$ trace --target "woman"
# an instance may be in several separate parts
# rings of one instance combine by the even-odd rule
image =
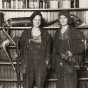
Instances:
[[[50,57],[50,37],[47,31],[42,28],[43,24],[44,21],[42,16],[40,12],[39,11],[35,11],[30,18],[31,18],[32,24],[32,28],[28,30],[25,30],[22,35],[22,36],[19,41],[20,57],[22,61],[23,59],[23,62],[25,69],[24,87],[25,88],[31,88],[35,85],[38,88],[43,88],[44,86],[47,74],[47,68],[49,63]],[[23,71],[23,68],[22,69]]]
[[[54,40],[53,55],[53,69],[55,69],[56,77],[57,75],[58,80],[56,84],[56,87],[59,88],[77,88],[77,70],[79,67],[80,63],[82,59],[83,43],[82,41],[83,37],[82,33],[80,31],[76,30],[73,29],[70,24],[71,24],[71,19],[69,13],[65,11],[62,11],[59,15],[60,29],[57,30],[55,34]]]

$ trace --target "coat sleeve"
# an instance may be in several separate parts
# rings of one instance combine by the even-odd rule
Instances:
[[[22,34],[22,35],[19,40],[18,47],[19,53],[18,62],[20,62],[21,63],[19,67],[18,67],[20,70],[20,72],[25,73],[26,69],[25,71],[26,65],[26,59],[27,61],[26,56],[26,47],[29,36],[28,38],[28,32],[29,31],[25,30],[24,31]]]
[[[53,39],[53,40],[52,53],[51,57],[52,56],[51,60],[52,58],[51,63],[51,64],[52,68],[51,66],[52,72],[55,72],[57,59],[56,58],[57,45],[58,41],[58,32],[57,30]]]
[[[83,58],[84,44],[82,40],[84,40],[84,37],[82,32],[77,30],[73,30],[71,36],[71,47],[73,55],[72,62],[73,62],[75,67],[78,66],[79,68],[82,63],[83,59]]]
[[[51,43],[52,39],[48,32],[46,32],[46,53],[45,51],[46,55],[46,60],[47,64],[50,64],[51,52]]]
[[[20,54],[20,56],[23,56],[25,54],[25,50],[28,39],[28,31],[27,30],[23,30],[25,31],[23,32],[21,37],[20,38],[18,42],[18,47]]]

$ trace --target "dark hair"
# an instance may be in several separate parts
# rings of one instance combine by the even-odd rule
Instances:
[[[45,24],[46,23],[40,11],[37,11],[33,12],[33,13],[30,17],[31,23],[32,21],[32,27],[33,25],[33,20],[36,15],[39,15],[41,18],[41,23],[40,27],[43,27]]]
[[[61,11],[59,14],[59,18],[60,20],[60,16],[63,15],[66,17],[67,17],[68,21],[68,23],[70,26],[72,22],[71,21],[71,17],[68,11]]]
[[[70,14],[69,11],[61,11],[59,15],[59,19],[61,15],[62,15],[66,16],[68,20],[68,24],[72,27],[76,27],[82,24],[82,20],[78,17],[75,15]]]

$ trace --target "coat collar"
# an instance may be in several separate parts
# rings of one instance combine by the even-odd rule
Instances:
[[[66,39],[70,39],[71,30],[70,26],[68,26],[66,31],[63,33],[61,33],[61,28],[59,34],[59,39],[66,40]]]

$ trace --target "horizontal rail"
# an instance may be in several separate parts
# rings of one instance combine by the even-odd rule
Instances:
[[[14,45],[9,45],[8,48],[15,49],[16,49],[16,46]],[[2,47],[3,46],[0,46],[0,50]]]
[[[10,9],[6,9],[2,8],[4,9],[0,9],[0,11],[38,11],[36,10],[46,12],[50,11],[48,12],[53,12],[65,10],[70,11],[87,11],[88,9],[88,8],[64,8],[52,9],[48,8],[46,9],[39,9],[41,8],[37,9],[28,9],[30,8],[26,9],[14,9],[8,8]]]
[[[7,29],[12,30],[20,30],[31,29],[33,27],[6,27]],[[60,28],[59,26],[54,27],[56,26],[50,26],[48,27],[42,27],[45,29],[50,29],[54,30]],[[83,29],[88,29],[88,25],[83,25],[85,26],[80,26],[75,28],[78,29],[83,30],[81,29],[85,30]],[[4,27],[0,27],[0,30],[4,29],[2,28]]]
[[[15,79],[0,79],[0,83],[1,81],[6,82],[17,82],[17,80]],[[51,78],[47,80],[50,81],[54,82],[55,80],[55,82],[59,79],[54,78]],[[21,81],[22,83],[22,80]]]
[[[12,82],[13,80],[13,82],[17,82],[17,80],[13,79],[0,79],[0,81]]]
[[[80,81],[88,81],[88,78],[79,78]]]
[[[11,79],[0,79],[0,82],[19,82],[17,80]],[[48,79],[49,82],[55,82],[59,79],[53,78]],[[80,81],[88,81],[88,78],[79,78]],[[23,82],[22,79],[21,82]]]
[[[23,30],[33,28],[31,27],[6,27],[6,29],[17,30]],[[56,29],[61,28],[59,26],[57,27],[49,26],[51,27],[43,27],[46,29]],[[3,29],[3,27],[0,27],[0,29]]]
[[[11,65],[11,63],[9,62],[2,61],[4,62],[2,62],[1,60],[0,65]],[[15,62],[13,62],[13,64],[18,64]]]

